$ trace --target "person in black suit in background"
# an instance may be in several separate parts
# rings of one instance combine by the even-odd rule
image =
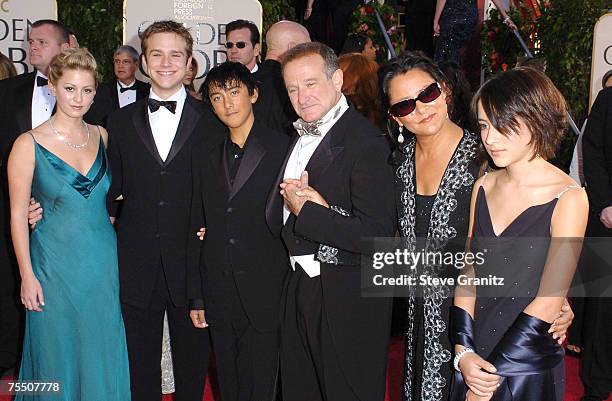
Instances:
[[[0,92],[4,98],[0,105],[0,310],[0,373],[14,366],[18,362],[21,347],[20,328],[23,317],[20,306],[16,300],[18,294],[17,265],[13,254],[10,236],[8,194],[6,175],[6,161],[14,141],[20,133],[29,131],[49,119],[55,106],[55,98],[49,90],[47,76],[51,60],[58,54],[69,47],[68,33],[63,25],[53,20],[40,20],[33,23],[28,36],[29,50],[29,62],[36,70],[0,81]]]
[[[192,57],[193,37],[182,24],[172,21],[158,21],[149,26],[141,37],[144,69],[151,78],[151,90],[148,98],[136,102],[112,114],[108,120],[109,142],[109,158],[113,180],[109,193],[109,208],[112,217],[116,215],[116,199],[122,195],[122,206],[117,229],[118,251],[122,309],[126,330],[133,401],[152,401],[161,399],[161,348],[164,311],[168,316],[176,389],[174,401],[201,401],[208,364],[209,352],[208,330],[195,329],[191,322],[187,297],[187,241],[193,235],[189,218],[192,186],[191,163],[191,149],[199,143],[221,135],[222,129],[208,108],[187,94],[182,83]]]
[[[292,137],[294,131],[292,123],[298,118],[289,99],[282,77],[281,66],[281,60],[286,51],[299,44],[310,42],[309,32],[301,25],[291,21],[281,21],[271,25],[266,34],[266,41],[267,47],[266,60],[260,65],[260,69],[257,75],[260,95],[255,106],[257,119],[269,127],[285,133]]]
[[[192,167],[194,183],[191,221],[194,233],[199,227],[207,226],[199,265],[190,262],[189,286],[195,289],[189,298],[193,298],[191,315],[194,326],[202,328],[209,324],[216,360],[221,396],[224,401],[272,401],[275,394],[279,352],[279,315],[283,285],[289,266],[287,254],[280,237],[280,231],[272,232],[265,222],[266,201],[287,151],[289,137],[274,131],[258,121],[253,112],[253,103],[259,100],[255,82],[247,67],[239,63],[228,62],[211,69],[204,83],[204,95],[216,115],[228,128],[225,136],[216,140],[211,146],[194,148],[192,155]],[[192,242],[196,251],[200,241],[193,237]]]
[[[136,79],[136,72],[139,66],[139,55],[134,47],[127,45],[119,47],[114,53],[113,59],[115,79],[112,80],[99,86],[91,108],[83,118],[91,124],[106,126],[108,115],[114,111],[147,97],[149,93],[150,86],[145,82]]]
[[[282,227],[282,237],[289,252],[293,270],[289,273],[281,332],[281,373],[284,399],[294,401],[380,401],[384,399],[387,348],[390,328],[391,298],[362,297],[360,258],[371,253],[362,239],[369,237],[389,237],[395,234],[395,217],[393,172],[388,160],[390,151],[385,139],[373,125],[348,104],[341,92],[343,77],[333,50],[320,43],[312,42],[299,45],[288,51],[283,58],[283,76],[292,104],[301,118],[295,124],[297,132],[277,180],[281,185],[285,206],[274,191],[268,203],[266,215],[271,227]]]
[[[582,139],[583,165],[587,191],[591,205],[587,231],[588,237],[612,237],[612,88],[604,88],[599,93],[592,107]],[[580,375],[586,392],[581,401],[601,401],[607,399],[612,391],[612,342],[610,334],[612,330],[612,299],[598,293],[592,293],[589,298],[585,298],[582,337],[583,348]],[[584,274],[589,275],[588,270],[595,270],[609,278],[610,260],[600,255],[591,255],[592,251],[587,254],[592,264],[599,263],[586,269]]]

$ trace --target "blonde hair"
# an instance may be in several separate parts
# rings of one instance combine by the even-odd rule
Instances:
[[[96,87],[98,83],[98,68],[97,63],[93,55],[85,48],[69,48],[60,53],[53,58],[49,67],[49,79],[51,83],[56,84],[66,70],[78,70],[90,72],[93,75]]]
[[[16,75],[16,70],[11,60],[7,58],[4,54],[0,53],[0,80],[12,77]]]

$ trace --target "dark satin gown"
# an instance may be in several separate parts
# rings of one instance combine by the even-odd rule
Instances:
[[[476,352],[495,366],[501,378],[500,385],[491,401],[563,401],[564,386],[563,350],[548,332],[550,324],[522,312],[533,300],[538,291],[545,264],[550,243],[550,228],[551,220],[558,198],[553,199],[547,203],[533,206],[524,211],[501,233],[495,234],[484,188],[480,187],[478,191],[474,221],[474,251],[489,250],[484,264],[476,267],[475,272],[477,278],[484,278],[493,275],[505,278],[504,286],[490,287],[478,286],[474,314],[474,328],[473,339]],[[464,401],[466,388],[460,374],[455,374],[451,400]]]

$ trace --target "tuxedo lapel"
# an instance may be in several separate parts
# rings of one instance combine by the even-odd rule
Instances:
[[[201,117],[201,113],[197,109],[192,103],[191,97],[187,95],[178,127],[170,150],[165,162],[165,164],[169,164],[175,156],[179,153],[183,146],[190,136],[198,121]]]
[[[136,87],[136,99],[137,101],[148,96],[150,89],[149,85],[146,83],[138,80],[137,79],[135,83]]]
[[[275,182],[270,191],[266,205],[266,220],[270,229],[273,233],[279,232],[282,225],[282,216],[281,214],[283,202],[280,192],[280,184],[283,180],[284,174],[289,158],[295,147],[300,136],[296,133],[292,138],[292,142],[288,150]]]
[[[132,121],[138,135],[147,149],[160,165],[164,164],[160,156],[156,145],[153,136],[149,121],[147,110],[147,103],[145,101],[139,103],[135,113],[132,116]]]
[[[244,185],[257,167],[266,153],[264,148],[257,137],[255,135],[256,128],[254,127],[247,141],[243,157],[233,183],[229,197],[230,201]],[[223,153],[227,155],[227,152]]]
[[[28,73],[30,77],[22,83],[14,88],[15,97],[14,102],[15,100],[16,117],[18,124],[19,132],[25,132],[32,129],[32,100],[35,82],[36,72]]]
[[[118,92],[117,85],[117,81],[112,81],[114,82],[109,83],[108,89],[110,90],[110,97],[112,102],[113,110],[117,110],[120,109],[119,97]]]
[[[225,139],[217,145],[212,147],[209,156],[210,162],[212,166],[214,171],[214,175],[223,189],[224,189],[226,195],[230,194],[230,190],[229,175],[227,169],[226,144]]]

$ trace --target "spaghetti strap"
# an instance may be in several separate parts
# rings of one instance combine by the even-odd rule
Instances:
[[[571,185],[567,185],[556,197],[558,199],[568,191],[571,189],[582,189],[582,187],[577,185],[569,184]]]
[[[31,129],[29,132],[28,130],[28,134],[32,137],[32,139],[36,145],[37,143],[36,139],[32,131]]]

